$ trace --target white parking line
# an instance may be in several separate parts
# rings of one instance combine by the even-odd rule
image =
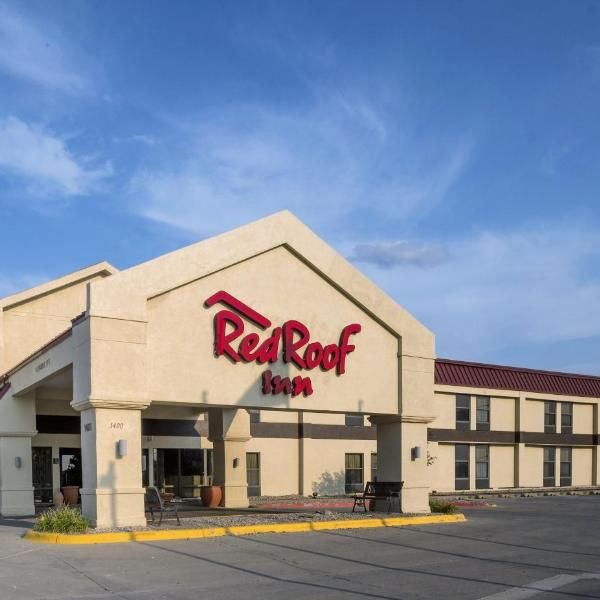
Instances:
[[[505,591],[483,597],[478,600],[524,600],[545,592],[554,590],[571,584],[577,581],[585,579],[600,579],[600,573],[581,573],[579,574],[562,574],[520,586],[514,587]]]

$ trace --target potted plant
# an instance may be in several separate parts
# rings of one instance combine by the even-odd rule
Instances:
[[[222,498],[222,490],[221,486],[215,485],[206,485],[200,487],[200,494],[202,503],[205,507],[209,507],[213,508],[219,506],[221,502]]]
[[[65,472],[65,484],[62,489],[65,504],[73,506],[78,504],[79,500],[79,491],[80,487],[79,483],[81,476],[81,460],[77,455],[73,455],[70,460],[68,467]]]

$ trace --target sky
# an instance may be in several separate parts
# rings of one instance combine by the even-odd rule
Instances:
[[[436,334],[437,354],[442,357],[600,375],[600,1],[559,1],[308,1],[186,2],[0,1],[0,297],[103,260],[122,269],[286,208],[290,210]]]

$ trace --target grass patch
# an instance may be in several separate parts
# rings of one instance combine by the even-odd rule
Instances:
[[[68,506],[61,506],[56,508],[51,509],[39,517],[34,527],[34,531],[53,533],[85,533],[88,529],[90,524],[86,518],[82,516],[79,509]]]
[[[458,507],[454,504],[450,502],[433,499],[430,499],[429,503],[430,509],[433,513],[454,514],[458,512]]]

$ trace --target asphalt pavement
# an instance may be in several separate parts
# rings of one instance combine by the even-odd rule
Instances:
[[[229,537],[202,540],[84,546],[38,545],[19,538],[28,522],[0,519],[0,600],[27,599],[124,599],[128,600],[171,599],[265,600],[369,598],[387,600],[413,599],[560,600],[581,600],[600,597],[600,495],[497,499],[497,507],[464,509],[467,523],[382,529]]]

